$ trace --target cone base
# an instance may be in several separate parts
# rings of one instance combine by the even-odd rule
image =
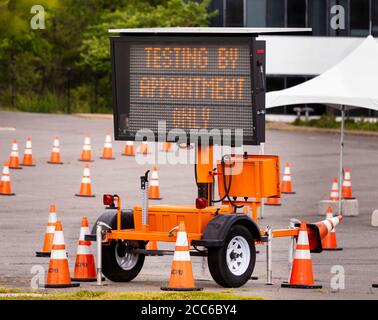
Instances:
[[[55,162],[47,161],[48,164],[57,164],[61,165],[65,163],[61,162]]]
[[[327,251],[341,251],[344,249],[342,248],[322,248],[322,250]]]
[[[37,165],[35,164],[25,164],[21,163],[20,166],[24,166],[33,167]]]
[[[350,197],[346,198],[348,197],[343,197],[343,200],[354,200],[357,198],[354,197],[352,197],[348,198]]]
[[[178,288],[164,287],[159,288],[163,291],[201,291],[204,289],[202,288],[197,287],[191,288]]]
[[[82,282],[96,282],[97,280],[97,278],[71,278],[71,281]],[[102,277],[101,280],[104,281],[107,279],[104,277]]]
[[[264,205],[271,206],[280,206],[283,204],[274,204],[264,203]]]
[[[133,157],[136,155],[129,155],[124,153],[120,154],[123,156],[129,157]]]
[[[95,197],[95,195],[89,195],[75,194],[75,196],[82,197]]]
[[[374,288],[378,288],[378,284],[372,284],[373,289]]]
[[[16,170],[20,170],[24,168],[20,167],[9,167],[9,169]]]
[[[0,193],[0,195],[5,196],[15,196],[15,193]]]
[[[62,288],[79,287],[80,285],[80,283],[73,283],[69,284],[46,284],[45,283],[44,288]]]
[[[113,157],[109,158],[105,157],[100,157],[100,159],[107,160],[115,160],[115,158]]]
[[[164,198],[159,197],[161,198],[156,198],[150,197],[147,199],[152,200],[161,200]]]
[[[94,160],[88,160],[78,159],[78,161],[83,162],[94,162]]]
[[[283,194],[296,194],[296,192],[280,192]]]
[[[322,285],[306,285],[296,284],[282,283],[281,286],[283,288],[289,288],[306,289],[318,289],[322,288]]]
[[[51,256],[51,252],[35,252],[37,258],[38,257],[49,257]]]
[[[257,280],[260,279],[256,276],[252,276],[251,275],[250,280]]]

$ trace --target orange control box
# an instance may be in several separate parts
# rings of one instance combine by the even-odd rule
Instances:
[[[228,193],[230,197],[253,198],[280,197],[280,160],[278,156],[270,155],[231,155],[230,158],[225,158],[223,166],[221,161],[218,161],[217,165],[218,179],[218,189],[221,199],[225,196],[225,186],[230,189]],[[223,172],[223,167],[225,172]]]

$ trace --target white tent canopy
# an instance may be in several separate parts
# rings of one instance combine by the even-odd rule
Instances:
[[[271,108],[286,105],[319,103],[324,104],[352,106],[378,110],[378,45],[372,36],[368,36],[359,46],[346,57],[332,68],[320,75],[308,81],[293,87],[284,90],[269,92],[267,95],[266,108]]]

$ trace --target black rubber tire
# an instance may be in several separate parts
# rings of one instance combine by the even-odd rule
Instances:
[[[120,267],[116,259],[116,255],[115,254],[117,241],[111,241],[110,244],[102,245],[102,271],[105,277],[114,282],[128,282],[134,279],[138,275],[142,268],[145,260],[145,255],[139,254],[137,262],[134,267],[129,270],[125,270]],[[137,242],[138,248],[143,249],[146,247],[143,241],[139,241]],[[119,245],[123,246],[125,244],[121,241],[118,241]]]
[[[248,229],[240,224],[232,226],[226,238],[224,243],[221,247],[213,248],[208,248],[208,266],[211,274],[216,283],[225,288],[237,288],[243,286],[250,279],[254,269],[256,260],[256,252],[254,240],[252,235]],[[249,265],[245,272],[239,276],[233,274],[228,267],[226,258],[227,248],[230,242],[235,236],[241,236],[247,241],[250,251],[250,260]]]

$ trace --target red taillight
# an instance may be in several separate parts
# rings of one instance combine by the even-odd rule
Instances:
[[[263,49],[257,49],[256,52],[258,54],[264,54],[265,52],[265,50]]]
[[[207,199],[203,198],[197,198],[196,201],[196,208],[199,209],[203,209],[207,207],[208,206],[208,202]]]
[[[105,194],[104,196],[103,194],[103,204],[109,206],[113,206],[114,204],[114,198],[113,196],[109,194]]]

